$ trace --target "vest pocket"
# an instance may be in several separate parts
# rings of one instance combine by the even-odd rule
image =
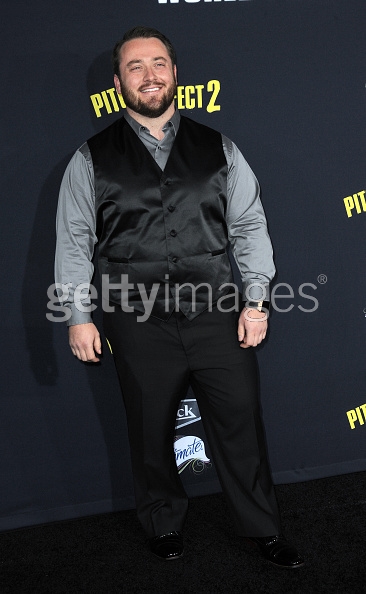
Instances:
[[[223,254],[227,251],[226,250],[224,247],[223,249],[215,250],[211,252],[211,256],[215,256]]]
[[[128,259],[126,258],[108,258],[107,261],[111,263],[115,263],[119,264],[128,263]]]

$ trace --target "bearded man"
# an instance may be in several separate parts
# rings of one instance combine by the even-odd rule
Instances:
[[[88,295],[73,292],[82,282],[89,285],[93,273],[92,258],[96,243],[99,250],[99,269],[103,279],[108,279],[108,301],[104,301],[104,332],[113,353],[127,415],[137,513],[149,539],[151,551],[163,560],[177,559],[184,553],[182,530],[187,511],[187,498],[178,475],[173,448],[175,419],[178,406],[191,384],[197,400],[215,465],[237,532],[257,545],[263,556],[278,567],[297,568],[304,560],[281,533],[279,515],[268,463],[258,400],[257,364],[254,348],[265,339],[267,327],[268,285],[275,272],[270,242],[256,178],[236,146],[222,134],[180,115],[174,104],[177,76],[175,52],[169,40],[156,29],[137,27],[127,32],[114,49],[114,85],[126,103],[126,115],[82,145],[72,158],[61,185],[57,222],[56,282],[71,286],[66,306],[70,308],[69,341],[73,354],[82,361],[97,362],[101,353],[101,337],[88,312]],[[240,306],[227,253],[228,242],[243,278],[243,302]]]

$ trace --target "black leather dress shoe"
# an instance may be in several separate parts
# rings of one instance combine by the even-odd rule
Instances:
[[[291,569],[300,567],[304,564],[304,560],[293,545],[288,542],[282,535],[273,535],[275,536],[264,537],[248,538],[251,542],[256,544],[264,558],[278,567]]]
[[[175,531],[170,533],[154,537],[149,540],[150,548],[151,552],[158,557],[163,560],[173,560],[178,558],[182,556],[184,551],[183,538],[180,532]]]

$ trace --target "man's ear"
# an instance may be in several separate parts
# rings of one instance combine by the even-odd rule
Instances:
[[[118,94],[122,94],[121,91],[121,86],[119,78],[115,73],[114,78],[114,83],[116,90]]]

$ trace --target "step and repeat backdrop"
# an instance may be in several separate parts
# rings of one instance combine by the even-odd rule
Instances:
[[[178,88],[176,104],[183,114],[223,132],[237,144],[258,177],[274,247],[277,273],[272,286],[272,313],[268,339],[257,349],[261,378],[261,400],[273,477],[275,484],[302,481],[366,469],[366,411],[365,362],[366,296],[364,231],[366,223],[365,127],[366,38],[364,31],[366,9],[364,0],[66,0],[57,2],[19,0],[3,7],[0,61],[3,86],[1,97],[2,141],[0,241],[2,256],[1,304],[2,372],[0,431],[0,529],[4,530],[33,524],[134,507],[125,415],[112,359],[105,344],[102,363],[95,366],[79,363],[70,353],[65,324],[50,321],[52,297],[55,215],[60,181],[71,155],[86,139],[124,114],[124,104],[113,88],[111,49],[127,29],[140,24],[158,28],[172,40],[178,52]],[[189,495],[207,494],[220,489],[194,396],[190,391],[177,412],[175,450],[180,474]],[[95,312],[95,322],[100,326],[100,306]]]

